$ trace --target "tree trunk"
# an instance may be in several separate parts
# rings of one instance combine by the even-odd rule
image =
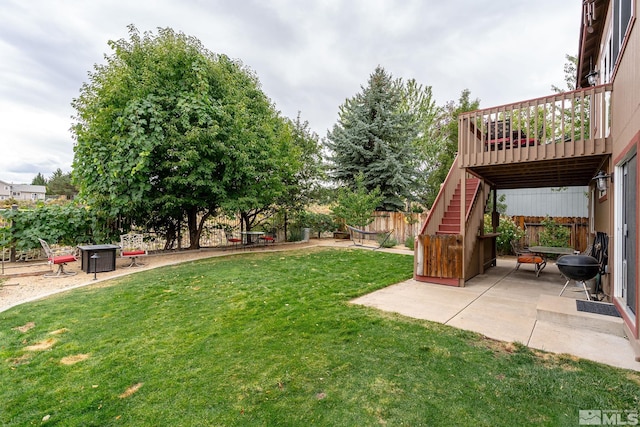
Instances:
[[[287,235],[288,227],[288,215],[286,210],[285,209],[284,216],[284,240],[286,241],[288,234]]]
[[[176,224],[172,221],[170,221],[167,227],[165,234],[165,246],[164,250],[171,250],[176,242]]]
[[[189,235],[190,239],[190,245],[189,249],[201,249],[200,240],[201,236],[206,220],[210,217],[211,213],[210,211],[203,214],[199,221],[198,218],[198,209],[194,207],[190,209],[187,214],[188,218]]]
[[[199,249],[200,247],[199,242],[201,230],[198,226],[197,215],[197,208],[193,207],[187,211],[187,217],[189,233],[190,243],[189,249]]]

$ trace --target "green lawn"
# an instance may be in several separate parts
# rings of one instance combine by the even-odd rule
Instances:
[[[412,277],[413,257],[362,250],[317,249],[283,253],[248,253],[155,269],[0,312],[0,425],[127,426],[283,426],[466,425],[483,426],[546,425],[578,425],[578,410],[601,409],[638,410],[640,395],[640,374],[590,362],[534,352],[522,346],[494,342],[478,335],[429,322],[413,320],[350,304],[349,299]]]

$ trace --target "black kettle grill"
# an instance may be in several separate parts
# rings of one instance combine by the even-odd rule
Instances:
[[[559,258],[556,262],[556,264],[560,272],[568,279],[560,293],[560,297],[563,293],[571,280],[574,280],[582,283],[582,285],[588,300],[592,300],[585,282],[596,277],[596,276],[600,270],[600,265],[597,259],[591,256],[585,255],[566,255]]]

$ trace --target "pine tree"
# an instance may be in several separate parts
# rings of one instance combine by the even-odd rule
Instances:
[[[415,129],[410,111],[403,107],[403,84],[401,80],[395,80],[379,65],[370,77],[367,86],[351,99],[347,99],[340,109],[338,122],[328,134],[325,144],[331,153],[329,157],[331,177],[339,184],[354,189],[357,175],[362,173],[364,177],[364,185],[370,192],[379,187],[383,198],[378,209],[393,211],[403,210],[406,199],[410,198],[415,184],[415,151],[412,142],[415,138]]]
[[[47,181],[43,174],[39,172],[33,179],[31,183],[31,185],[38,185],[45,186],[47,185]]]

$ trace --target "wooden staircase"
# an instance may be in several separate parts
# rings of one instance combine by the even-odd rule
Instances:
[[[455,160],[449,174],[445,180],[416,241],[414,276],[415,280],[453,286],[464,286],[464,282],[469,274],[475,274],[477,263],[474,258],[479,250],[477,228],[482,221],[484,206],[477,198],[480,193],[484,194],[482,179],[470,176],[464,177]],[[465,187],[465,196],[464,203],[466,210],[463,215],[461,210],[462,200],[462,183]]]
[[[459,182],[453,196],[446,210],[443,218],[438,228],[436,234],[440,235],[453,234],[461,234],[460,224],[461,204],[461,185]],[[468,178],[466,181],[466,189],[465,206],[467,206],[467,216],[470,211],[473,199],[480,185],[480,179],[476,178]]]

